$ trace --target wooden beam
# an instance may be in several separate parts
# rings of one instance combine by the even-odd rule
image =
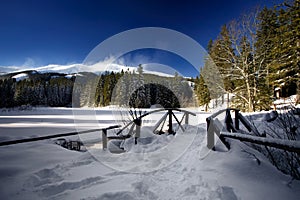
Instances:
[[[185,131],[183,127],[178,119],[174,113],[172,111],[172,114],[174,117],[176,121],[184,133],[184,131]]]
[[[168,115],[168,112],[166,112],[162,117],[155,125],[153,129],[153,133],[155,133],[155,132],[160,125],[161,125],[163,121],[165,121]]]
[[[247,135],[239,133],[233,133],[225,132],[221,132],[221,134],[223,137],[235,139],[246,142],[250,142],[250,143],[268,146],[284,150],[293,152],[300,153],[300,141],[288,140],[261,137],[257,136]]]
[[[102,148],[103,150],[107,149],[107,141],[108,143],[107,134],[107,130],[103,129],[102,132]]]
[[[106,128],[98,129],[84,130],[86,131],[73,132],[58,134],[52,135],[48,135],[39,137],[31,138],[27,138],[16,140],[0,142],[0,146],[5,146],[15,144],[25,143],[30,142],[38,141],[42,140],[55,138],[62,137],[71,136],[80,134],[84,134],[93,132],[102,131],[104,129],[108,130],[121,127],[118,125],[113,125],[115,126],[110,126]]]

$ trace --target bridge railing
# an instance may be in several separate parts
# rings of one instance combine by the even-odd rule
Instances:
[[[285,150],[293,152],[300,153],[300,141],[288,140],[279,139],[271,138],[266,138],[266,135],[260,134],[252,124],[240,113],[238,109],[227,108],[227,109],[221,110],[215,113],[206,119],[207,123],[207,147],[210,149],[215,150],[215,133],[219,137],[220,141],[230,150],[230,145],[226,139],[227,138],[236,139],[241,141],[248,142],[255,144],[267,146]],[[245,126],[248,131],[254,133],[254,135],[240,133],[240,122]],[[226,112],[225,121],[225,127],[216,117],[224,112]],[[234,126],[233,121],[231,117],[230,110],[235,112]]]
[[[0,142],[0,146],[6,146],[16,144],[31,142],[43,140],[55,138],[71,136],[83,134],[87,134],[88,133],[102,131],[102,133],[107,133],[107,130],[118,128],[121,127],[118,125],[115,125],[111,126],[99,129],[93,129],[81,131],[77,132],[78,131],[65,133],[58,134],[54,134],[38,137],[25,138],[23,139],[13,140]]]
[[[175,119],[181,129],[184,130],[182,123],[183,118],[185,118],[185,124],[188,124],[189,122],[189,115],[196,116],[196,114],[192,112],[185,110],[177,108],[163,108],[161,109],[157,109],[146,113],[138,117],[130,122],[117,132],[116,135],[120,135],[123,131],[129,127],[130,127],[130,129],[128,135],[132,135],[133,133],[134,128],[136,129],[136,133],[135,134],[137,139],[139,137],[140,133],[140,128],[138,127],[142,126],[142,119],[147,116],[151,114],[160,112],[165,111],[167,111],[159,121],[154,125],[154,129],[153,131],[157,130],[158,127],[168,119],[169,126],[168,127],[168,133],[171,134],[175,134],[175,132],[173,130],[173,125],[172,127],[173,119]],[[179,120],[176,116],[173,111],[178,111],[184,113],[182,120]]]

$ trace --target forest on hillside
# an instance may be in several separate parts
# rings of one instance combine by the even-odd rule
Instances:
[[[98,75],[94,73],[86,72],[81,72],[70,77],[66,74],[52,73],[40,73],[33,71],[26,71],[28,77],[22,80],[16,80],[14,77],[15,73],[5,75],[0,77],[0,95],[2,99],[0,102],[0,107],[12,107],[28,105],[33,106],[72,107],[80,107],[84,106],[99,107],[111,105],[115,105],[139,108],[148,108],[152,105],[158,104],[164,107],[180,107],[195,106],[193,91],[188,82],[176,73],[173,77],[166,77],[150,74],[144,74],[141,64],[137,69],[137,72],[123,71],[118,73],[114,72],[106,72]]]

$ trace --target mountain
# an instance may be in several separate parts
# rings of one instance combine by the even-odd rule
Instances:
[[[13,75],[11,74],[18,75],[16,74],[26,73],[30,71],[34,71],[40,73],[51,73],[72,74],[76,74],[82,72],[92,72],[98,74],[103,73],[107,71],[119,72],[124,71],[136,71],[138,67],[128,66],[117,64],[113,63],[113,64],[102,62],[91,65],[87,65],[79,63],[66,65],[62,65],[52,64],[35,68],[27,69],[23,67],[0,67],[0,75],[4,76],[8,74]],[[144,73],[150,74],[154,74],[160,76],[170,77],[174,76],[176,71],[170,67],[161,64],[155,63],[150,63],[141,66],[143,66]],[[19,76],[16,78],[25,77],[25,74]]]

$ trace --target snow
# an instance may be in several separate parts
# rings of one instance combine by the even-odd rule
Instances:
[[[107,71],[116,72],[126,71],[129,70],[130,72],[137,71],[137,66],[128,66],[123,64],[111,63],[114,59],[108,58],[109,59],[91,65],[79,63],[69,64],[63,65],[51,64],[34,68],[30,68],[26,69],[19,67],[11,67],[3,68],[8,70],[4,73],[20,72],[26,70],[34,70],[41,73],[50,73],[54,72],[59,73],[65,73],[70,75],[79,73],[80,72],[84,72],[103,73]],[[156,63],[148,63],[143,65],[144,73],[148,74],[152,74],[165,77],[173,77],[176,71],[168,66]],[[24,78],[22,75],[25,75],[25,73],[21,73],[17,75],[15,75]],[[65,78],[70,78],[69,76]],[[18,78],[20,77],[15,77]]]
[[[276,105],[279,104],[295,104],[297,96],[298,95],[293,95],[287,98],[283,98],[277,99],[272,103]]]
[[[131,139],[124,143],[129,152],[122,154],[115,154],[96,148],[80,152],[68,150],[55,144],[53,140],[48,140],[0,147],[0,193],[1,199],[99,199],[103,200],[110,199],[181,199],[228,199],[232,200],[239,199],[298,199],[300,194],[300,181],[291,181],[291,177],[281,173],[261,154],[236,140],[229,140],[232,149],[228,151],[209,151],[206,147],[206,128],[205,119],[210,113],[197,112],[200,122],[197,127],[188,125],[186,131],[174,136],[154,135],[149,127],[142,128],[142,137],[136,146]],[[30,110],[0,110],[0,141],[5,141],[13,139],[75,131],[74,118],[71,108],[34,108]],[[109,108],[94,109],[99,124],[93,126],[107,126],[116,124],[114,116]],[[92,129],[90,121],[82,121],[86,128]],[[263,113],[255,119],[258,120],[263,118]],[[95,136],[102,137],[97,132]],[[256,160],[260,159],[260,165]],[[113,169],[119,166],[119,170]],[[100,148],[101,143],[97,143]]]
[[[271,138],[259,137],[257,136],[247,135],[239,133],[235,133],[221,132],[221,134],[227,137],[232,138],[237,138],[241,140],[249,142],[250,141],[257,144],[269,144],[270,146],[272,145],[282,149],[289,149],[298,150],[299,153],[300,151],[300,141],[288,140],[279,139]]]
[[[20,81],[28,78],[28,74],[24,73],[20,73],[12,77],[13,78],[17,81]]]
[[[71,77],[82,76],[81,74],[77,73],[73,74],[69,74],[65,76],[64,77],[68,79],[69,79],[73,78]]]

